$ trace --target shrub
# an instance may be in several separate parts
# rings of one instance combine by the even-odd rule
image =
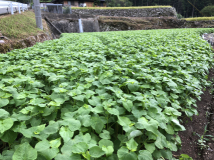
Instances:
[[[177,18],[180,19],[184,17],[180,14],[177,14]]]
[[[214,16],[214,6],[207,6],[205,7],[201,10],[201,11],[204,16],[209,16],[207,17]]]
[[[69,14],[70,12],[70,8],[69,7],[65,7],[63,10],[64,15],[65,14]]]

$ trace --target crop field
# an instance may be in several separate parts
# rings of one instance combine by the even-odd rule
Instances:
[[[201,38],[201,34],[214,32],[214,29],[176,29],[172,30],[161,30],[139,31],[72,34],[63,34],[60,39],[38,43],[32,47],[20,50],[14,50],[6,54],[0,54],[0,142],[1,150],[0,159],[7,160],[95,160],[161,160],[166,159],[175,160],[171,151],[177,151],[181,144],[178,132],[185,130],[179,119],[184,114],[190,117],[197,113],[196,101],[202,93],[202,88],[211,85],[207,79],[209,70],[213,63],[213,53],[210,45]]]

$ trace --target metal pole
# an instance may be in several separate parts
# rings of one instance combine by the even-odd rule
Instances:
[[[34,9],[35,13],[36,23],[37,27],[41,29],[42,31],[43,29],[42,20],[41,13],[40,4],[39,0],[33,0],[34,4]]]
[[[84,33],[83,32],[82,22],[80,18],[79,21],[79,29],[80,33]]]
[[[11,1],[10,5],[11,9],[11,14],[13,15],[14,14],[13,7],[13,3]]]
[[[21,13],[20,6],[20,4],[18,4],[19,15]]]

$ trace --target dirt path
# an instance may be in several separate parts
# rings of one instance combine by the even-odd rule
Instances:
[[[204,92],[201,97],[201,101],[197,101],[198,111],[198,116],[193,116],[192,119],[191,119],[186,116],[184,116],[182,120],[183,124],[186,129],[186,131],[180,132],[179,133],[182,143],[181,150],[178,150],[180,151],[174,153],[174,156],[177,157],[181,154],[186,154],[193,158],[193,160],[214,160],[214,95],[213,91],[214,85],[214,69],[211,69],[209,75],[209,80],[212,81],[212,85],[210,88],[206,88]],[[210,34],[203,37],[208,41],[209,39],[209,43],[213,42],[214,45],[214,39],[214,37],[213,39],[214,34]],[[210,39],[208,38],[206,37],[210,37]]]

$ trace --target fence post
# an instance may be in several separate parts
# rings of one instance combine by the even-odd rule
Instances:
[[[41,29],[42,30],[43,30],[43,26],[42,21],[41,12],[39,0],[33,0],[34,4],[34,9],[35,13],[36,23],[37,27]]]
[[[24,13],[24,8],[22,3],[22,10]]]
[[[20,4],[18,4],[19,15],[21,13],[20,6]]]
[[[11,1],[10,5],[11,9],[11,14],[13,15],[14,14],[13,7],[13,3]]]

